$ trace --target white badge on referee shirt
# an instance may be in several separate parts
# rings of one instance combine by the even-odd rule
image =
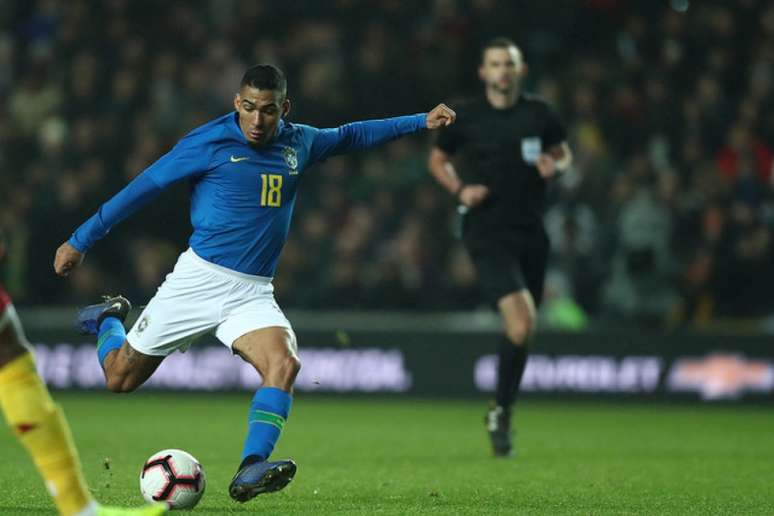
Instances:
[[[527,137],[521,139],[521,145],[522,157],[525,162],[532,165],[536,164],[542,151],[542,142],[540,137]]]

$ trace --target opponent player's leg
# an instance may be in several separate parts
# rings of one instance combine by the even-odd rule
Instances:
[[[29,351],[24,340],[23,335],[19,336],[16,331],[12,323],[13,314],[11,304],[4,307],[0,306],[0,371],[4,367]]]
[[[15,435],[28,451],[45,482],[61,514],[75,514],[89,506],[92,500],[81,473],[77,454],[74,448],[68,427],[60,409],[53,401],[36,371],[33,358],[28,349],[25,337],[12,306],[7,305],[0,316],[0,403],[6,420]]]
[[[269,327],[250,332],[238,338],[231,347],[235,353],[254,366],[265,382],[252,399],[248,419],[248,431],[243,450],[242,461],[228,491],[232,498],[242,503],[257,495],[282,489],[292,480],[297,467],[292,460],[268,461],[288,417],[292,402],[292,387],[300,368],[295,335],[288,327]]]
[[[81,472],[79,461],[66,420],[60,408],[53,402],[48,391],[36,371],[32,355],[29,351],[25,336],[11,304],[4,308],[0,307],[0,406],[7,422],[19,440],[28,451],[52,496],[60,514],[86,516],[150,516],[163,514],[167,511],[165,505],[153,506],[137,509],[118,509],[99,506],[92,498]]]
[[[123,393],[132,392],[145,382],[153,373],[163,360],[164,356],[153,356],[142,353],[133,348],[126,338],[126,331],[123,324],[131,308],[130,302],[122,296],[107,297],[103,303],[88,306],[80,310],[75,323],[82,333],[96,335],[98,358],[105,375],[107,388],[112,392]]]

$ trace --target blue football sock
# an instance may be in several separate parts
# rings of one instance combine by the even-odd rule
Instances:
[[[115,317],[106,317],[101,323],[99,328],[97,346],[98,356],[100,364],[104,366],[105,359],[110,352],[117,349],[120,349],[126,339],[126,334],[125,329],[121,321]]]
[[[289,393],[275,387],[263,387],[256,392],[251,403],[248,419],[248,431],[243,450],[242,459],[252,456],[257,456],[264,460],[268,459],[274,448],[286,421],[292,404],[292,397]]]

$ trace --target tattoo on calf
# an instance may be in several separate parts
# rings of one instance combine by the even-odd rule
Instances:
[[[131,365],[136,363],[138,354],[129,344],[125,342],[123,348],[123,355],[126,363]]]

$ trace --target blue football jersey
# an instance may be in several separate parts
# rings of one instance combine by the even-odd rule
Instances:
[[[190,215],[193,232],[188,242],[196,254],[208,261],[242,273],[268,277],[273,277],[281,251],[287,239],[299,181],[305,169],[316,162],[347,151],[367,148],[426,128],[426,114],[350,123],[336,128],[320,129],[306,125],[280,122],[274,140],[261,148],[249,145],[238,124],[238,113],[233,112],[216,119],[190,132],[173,149],[150,166],[112,198],[100,207],[98,211],[74,232],[69,241],[78,251],[85,252],[108,233],[112,227],[158,195],[164,189],[176,181],[187,179],[191,186],[191,202]]]

